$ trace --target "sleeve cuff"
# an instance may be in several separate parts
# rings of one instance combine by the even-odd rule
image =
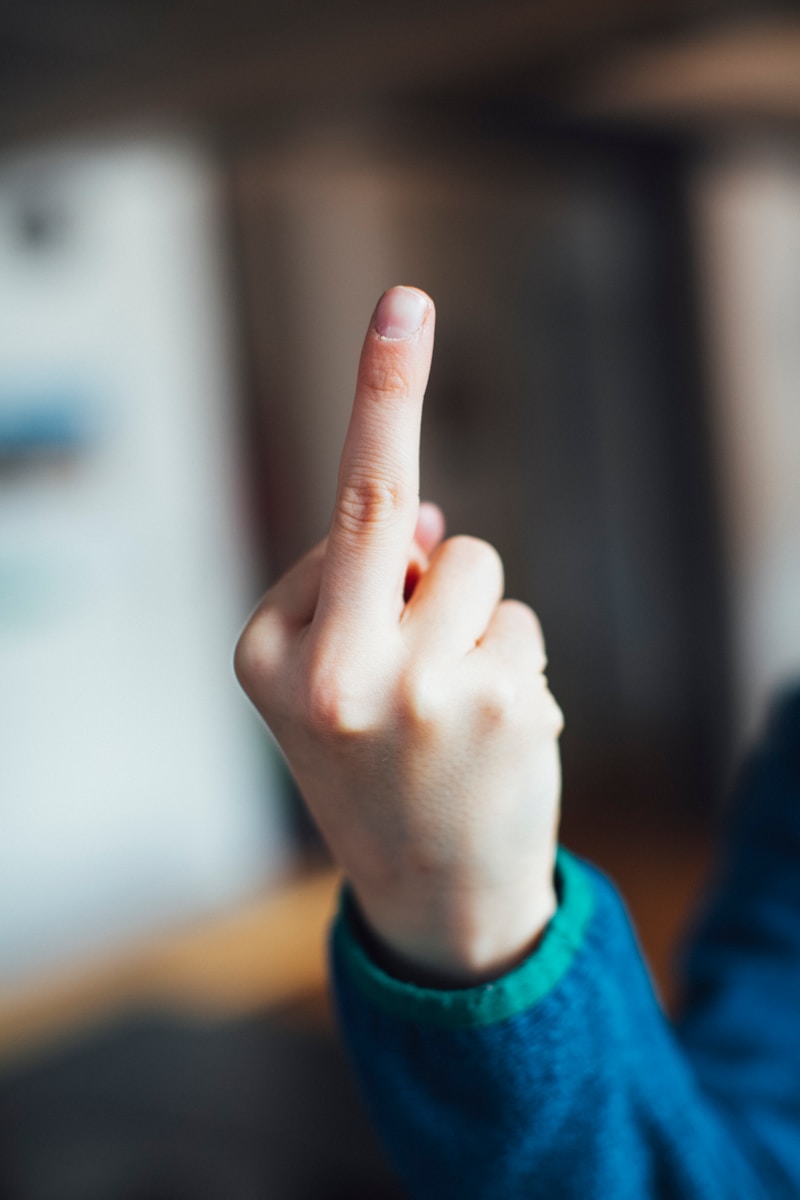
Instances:
[[[472,1028],[491,1025],[509,1019],[533,1007],[556,987],[568,970],[582,944],[594,907],[594,892],[589,873],[580,861],[560,848],[556,857],[555,878],[559,906],[535,951],[521,964],[497,980],[470,988],[451,990],[425,988],[395,979],[375,964],[358,938],[352,914],[352,902],[346,888],[342,891],[340,907],[333,929],[332,946],[334,958],[365,999],[388,1014],[411,1021],[448,1028]]]

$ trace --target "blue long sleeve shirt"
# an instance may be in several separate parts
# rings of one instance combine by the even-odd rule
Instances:
[[[560,850],[555,871],[559,907],[535,953],[514,971],[487,985],[451,991],[420,988],[387,975],[369,955],[346,895],[332,935],[333,978],[340,1023],[369,1109],[410,1196],[424,1200],[647,1200],[651,1198],[773,1200],[800,1197],[800,691],[775,711],[763,744],[743,774],[710,902],[697,923],[686,960],[685,1006],[673,1025],[659,1007],[623,904],[611,884],[591,866]]]

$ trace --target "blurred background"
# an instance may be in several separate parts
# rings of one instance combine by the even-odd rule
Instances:
[[[714,821],[771,695],[800,671],[800,24],[793,6],[698,0],[415,3],[383,12],[361,3],[32,0],[0,9],[0,1194],[13,1200],[398,1196],[340,1060],[326,1000],[324,941],[338,882],[279,760],[232,678],[232,645],[257,597],[327,526],[362,334],[379,293],[397,281],[426,288],[438,303],[437,346],[423,426],[423,494],[444,507],[450,528],[491,539],[505,559],[509,592],[536,607],[547,635],[551,685],[564,710],[564,841],[608,869],[626,894],[665,1001],[677,995],[671,953],[709,862]]]

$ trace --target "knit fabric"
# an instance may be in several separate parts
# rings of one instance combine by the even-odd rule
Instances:
[[[535,952],[523,965],[494,983],[451,991],[422,988],[390,977],[368,956],[345,898],[332,935],[332,971],[340,1023],[369,1109],[411,1197],[423,1200],[578,1200],[647,1200],[651,1197],[768,1200],[800,1196],[800,692],[777,709],[763,745],[743,774],[712,896],[695,928],[685,963],[685,1003],[680,1018],[671,1026],[659,1007],[624,907],[612,885],[594,868],[560,851],[555,874],[560,908]]]

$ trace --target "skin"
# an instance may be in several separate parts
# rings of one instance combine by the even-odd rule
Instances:
[[[369,326],[360,360],[355,399],[340,466],[337,497],[328,537],[300,560],[264,597],[238,642],[235,659],[237,677],[280,744],[307,804],[354,891],[362,916],[393,967],[419,982],[458,987],[493,979],[527,956],[556,909],[553,880],[560,791],[558,739],[564,721],[547,687],[543,639],[535,613],[517,601],[503,599],[503,565],[494,548],[471,537],[444,538],[441,510],[418,499],[420,419],[433,346],[435,306],[417,289],[394,288],[383,295]]]

